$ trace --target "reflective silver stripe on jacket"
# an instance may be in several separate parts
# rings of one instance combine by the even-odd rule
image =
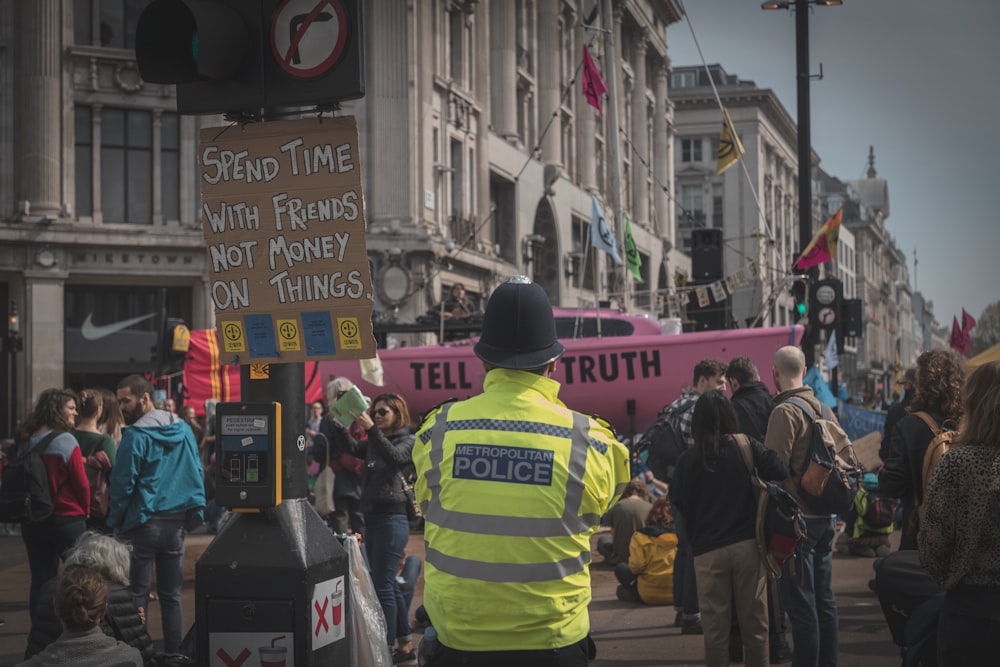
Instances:
[[[573,413],[573,428],[568,428],[533,422],[490,420],[461,420],[448,423],[447,416],[451,403],[440,408],[433,424],[422,439],[430,444],[429,460],[431,465],[424,475],[432,497],[422,505],[426,520],[440,527],[465,533],[511,537],[555,538],[568,537],[585,532],[598,523],[600,517],[595,514],[579,515],[585,487],[584,479],[588,450],[591,445],[588,416]],[[445,433],[458,430],[484,430],[485,421],[498,428],[490,429],[570,437],[571,445],[562,517],[516,517],[488,515],[449,509],[442,506],[439,497]],[[590,551],[556,563],[516,564],[486,563],[449,556],[428,547],[426,560],[438,569],[456,576],[487,581],[543,581],[562,578],[583,569],[590,560]]]
[[[589,551],[577,557],[572,557],[556,562],[518,564],[512,563],[491,563],[449,556],[429,547],[426,551],[426,560],[437,569],[448,574],[458,577],[483,581],[501,583],[513,582],[518,583],[535,583],[562,579],[581,571],[591,559]]]

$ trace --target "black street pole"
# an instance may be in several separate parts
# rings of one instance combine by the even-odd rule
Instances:
[[[812,237],[811,145],[810,108],[809,20],[809,10],[810,0],[795,0],[797,103],[798,151],[798,195],[800,248],[799,257],[804,252]],[[802,343],[802,348],[805,355],[807,369],[813,365],[815,336],[813,329],[809,324],[814,314],[810,313]],[[805,272],[809,275],[809,289],[812,290],[818,275],[818,268],[812,267]]]

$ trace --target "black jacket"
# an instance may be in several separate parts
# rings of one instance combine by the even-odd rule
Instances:
[[[773,406],[773,401],[768,389],[762,382],[753,381],[742,385],[733,395],[731,401],[738,418],[741,429],[746,435],[755,440],[764,441],[768,422]]]
[[[746,540],[755,539],[756,506],[751,478],[737,444],[727,436],[723,441],[719,459],[714,462],[714,471],[708,471],[702,463],[701,449],[698,445],[684,452],[680,457],[668,495],[671,502],[682,514],[694,556]],[[778,481],[788,478],[789,470],[787,464],[757,440],[750,439],[755,467],[762,479]]]
[[[901,499],[903,504],[902,536],[900,546],[900,550],[917,549],[916,539],[919,524],[915,509],[918,502],[922,501],[922,471],[924,454],[934,434],[919,416],[907,414],[893,427],[883,467],[879,474],[879,490],[882,494]],[[927,411],[940,426],[945,416],[936,411]]]
[[[335,475],[334,498],[352,498],[360,500],[362,488],[361,478],[342,463],[341,454],[350,455],[353,449],[357,447],[355,440],[348,429],[327,414],[320,423],[320,434],[324,437],[315,437],[309,455],[318,462],[321,470],[326,466],[327,448],[329,442],[329,457]]]
[[[105,634],[124,642],[139,650],[142,656],[144,665],[152,665],[155,653],[152,640],[145,625],[139,616],[134,600],[128,590],[122,585],[109,582],[108,601],[108,611],[100,626]],[[54,577],[42,585],[28,638],[28,645],[25,654],[25,660],[39,653],[60,637],[63,631],[63,626],[55,614],[53,603],[57,587],[58,577]],[[117,626],[117,634],[112,626]]]
[[[414,435],[405,428],[387,436],[376,426],[372,426],[367,432],[367,440],[359,442],[344,431],[337,435],[337,445],[345,448],[348,453],[354,456],[363,457],[365,461],[360,504],[362,513],[385,512],[406,515],[407,498],[403,488],[399,473],[412,481],[414,474],[412,455]]]
[[[889,446],[891,439],[892,433],[897,423],[908,414],[907,409],[915,394],[915,390],[910,390],[905,392],[902,398],[888,410],[884,426],[884,435],[880,446],[879,455],[883,462],[888,458]]]

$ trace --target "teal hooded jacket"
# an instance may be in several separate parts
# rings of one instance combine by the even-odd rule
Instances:
[[[133,425],[124,429],[117,456],[110,477],[110,506],[107,523],[110,528],[126,532],[142,525],[157,514],[172,514],[195,510],[202,516],[205,503],[203,475],[193,433],[188,425],[171,413],[155,409],[144,416]]]

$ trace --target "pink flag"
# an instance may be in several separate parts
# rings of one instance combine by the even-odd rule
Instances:
[[[971,336],[971,331],[976,325],[976,320],[963,308],[962,313],[963,317],[962,322],[961,333],[963,341],[964,354],[968,354],[972,347]]]
[[[828,219],[815,235],[796,262],[795,269],[801,270],[836,259],[839,230],[842,222],[843,204],[836,213]]]
[[[953,317],[953,325],[949,343],[952,349],[959,354],[965,356],[967,353],[967,349],[966,339],[958,323],[957,317]]]
[[[583,48],[583,68],[582,77],[583,93],[589,104],[602,113],[601,102],[601,96],[605,94],[608,90],[601,77],[591,57],[589,50],[586,45]]]
[[[962,331],[965,336],[969,336],[971,329],[976,326],[976,319],[974,318],[963,308],[962,313],[963,317],[962,324]]]

